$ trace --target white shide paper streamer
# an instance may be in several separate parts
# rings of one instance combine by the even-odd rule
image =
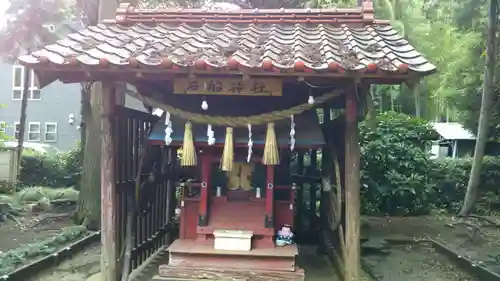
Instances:
[[[290,117],[291,121],[290,128],[290,150],[293,151],[294,151],[296,141],[295,138],[295,128],[294,117],[292,114]]]
[[[248,149],[247,162],[249,162],[251,161],[252,151],[253,142],[252,139],[252,125],[250,124],[247,125],[248,129],[248,139],[249,137],[248,144]]]
[[[172,123],[170,119],[170,114],[167,110],[166,114],[165,121],[166,128],[165,126],[165,143],[166,145],[170,145],[172,142],[171,134],[173,133],[172,127]]]
[[[208,137],[207,141],[208,145],[212,146],[213,145],[215,144],[214,131],[213,132],[212,127],[209,123],[207,126],[207,137]]]

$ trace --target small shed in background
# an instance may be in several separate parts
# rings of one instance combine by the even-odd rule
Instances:
[[[432,124],[434,130],[439,134],[439,140],[433,141],[432,150],[433,158],[452,157],[452,158],[467,157],[471,157],[473,154],[476,137],[473,133],[466,129],[465,129],[463,125],[459,123],[445,122],[436,122]]]
[[[0,147],[0,193],[10,192],[14,186],[17,179],[17,155],[16,148]]]

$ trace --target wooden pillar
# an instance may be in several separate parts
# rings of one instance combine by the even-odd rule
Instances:
[[[209,154],[204,154],[200,156],[201,160],[201,193],[200,198],[199,207],[198,226],[208,226],[208,205],[210,185],[211,168],[211,164],[212,160]]]
[[[296,207],[296,219],[295,228],[297,229],[301,229],[303,228],[303,224],[302,220],[303,216],[303,208],[304,204],[303,187],[302,178],[300,178],[300,181],[297,186]],[[297,156],[297,160],[298,164],[297,173],[299,175],[303,175],[304,163],[304,152],[302,151],[298,151]]]
[[[269,166],[266,166],[266,185],[265,218],[265,228],[274,228],[274,182],[275,170],[275,166],[271,165],[267,165]]]
[[[331,156],[329,145],[331,145],[332,141],[330,137],[331,123],[331,114],[330,107],[326,104],[323,108],[323,122],[321,125],[322,132],[325,142],[321,150],[321,188],[320,211],[320,218],[321,228],[326,227],[330,227],[330,222],[333,221],[332,211],[331,210],[336,202],[330,202],[330,192],[334,192],[331,190],[332,184],[333,165],[333,160]]]
[[[118,209],[116,199],[116,182],[115,171],[116,159],[115,146],[117,139],[115,127],[116,95],[116,91],[114,83],[99,83],[94,87],[101,89],[102,108],[101,127],[102,131],[101,142],[101,228],[101,242],[102,246],[101,255],[101,272],[103,281],[116,281],[118,277],[117,258],[117,253],[116,212]]]
[[[331,169],[331,164],[330,155],[327,148],[327,145],[324,145],[321,151],[322,152],[321,167],[321,184],[320,207],[319,209],[320,213],[320,222],[321,228],[328,226],[330,221],[329,218],[329,213],[328,211],[330,206],[330,202],[328,202],[329,196],[326,196],[330,191],[331,186],[325,186],[331,183],[331,179],[330,175]]]
[[[166,217],[167,221],[166,222],[169,228],[168,232],[166,235],[166,241],[165,241],[167,245],[172,243],[173,241],[171,228],[176,206],[175,193],[176,188],[173,183],[174,173],[174,161],[176,152],[174,148],[170,147],[162,147],[162,150],[166,150],[167,172],[167,181],[166,185],[167,191],[166,198],[167,196],[166,209]]]
[[[345,191],[346,211],[346,230],[345,277],[346,281],[360,281],[360,159],[359,134],[357,120],[358,105],[357,96],[357,87],[354,87],[353,90],[346,93],[346,105],[345,156],[345,169],[346,187]]]
[[[310,189],[309,194],[309,201],[310,209],[309,207],[310,226],[315,229],[317,220],[316,217],[316,202],[317,198],[316,194],[317,190],[317,183],[315,179],[316,178],[317,162],[317,151],[316,149],[312,149],[310,153],[310,165],[308,168],[308,175],[311,179],[309,182]]]

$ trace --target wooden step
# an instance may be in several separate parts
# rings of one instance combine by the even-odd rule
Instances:
[[[217,250],[213,248],[213,244],[209,243],[201,243],[190,240],[176,240],[168,249],[170,255],[169,266],[180,267],[212,268],[219,269],[231,269],[240,270],[244,269],[251,270],[269,270],[289,272],[293,272],[297,270],[295,260],[298,250],[295,244],[286,247],[280,248],[253,249],[249,251]]]
[[[204,269],[188,267],[176,267],[165,265],[159,267],[159,275],[153,277],[152,281],[192,281],[203,280],[226,281],[232,280],[247,281],[304,281],[305,277],[303,270],[298,270],[294,272],[262,271],[264,270],[242,270],[220,269]]]

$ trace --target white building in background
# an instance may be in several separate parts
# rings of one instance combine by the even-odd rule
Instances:
[[[471,132],[463,127],[460,123],[444,122],[436,122],[431,124],[439,136],[439,139],[433,142],[431,152],[434,158],[453,157],[451,158],[466,157],[471,157],[473,154],[476,138],[476,136]]]

